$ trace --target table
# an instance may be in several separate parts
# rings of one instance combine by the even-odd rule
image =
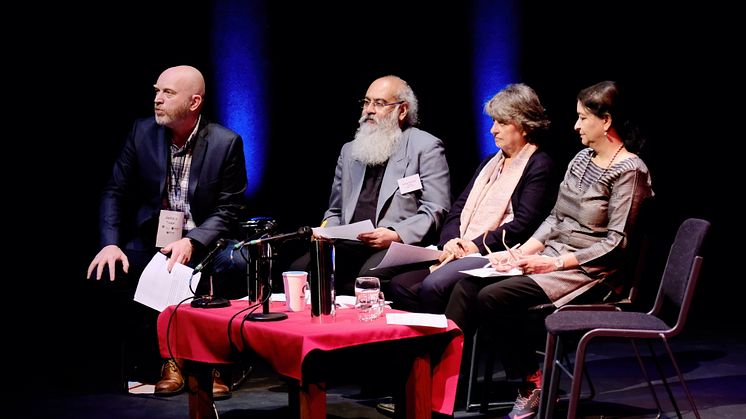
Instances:
[[[212,402],[212,378],[210,365],[235,363],[239,352],[250,350],[265,359],[277,373],[297,381],[299,393],[289,395],[291,402],[297,396],[300,418],[326,418],[326,394],[323,370],[330,368],[329,361],[345,351],[375,347],[376,355],[395,360],[403,347],[412,347],[413,353],[404,389],[404,402],[405,416],[411,418],[430,418],[433,411],[452,415],[463,346],[463,334],[451,320],[445,329],[387,324],[384,316],[372,322],[360,322],[354,309],[338,309],[335,317],[311,318],[310,309],[300,312],[286,312],[289,316],[287,320],[268,322],[242,321],[246,313],[240,313],[231,321],[232,317],[248,306],[248,302],[236,300],[229,307],[209,309],[195,308],[188,306],[170,306],[159,315],[158,322],[158,336],[162,356],[180,358],[192,361],[199,368],[185,369],[189,395],[190,418],[215,418]],[[272,303],[269,309],[273,312],[285,312],[285,303]],[[349,365],[337,365],[332,367],[349,369]],[[230,341],[228,337],[228,325],[230,321]],[[398,312],[387,308],[385,312]]]

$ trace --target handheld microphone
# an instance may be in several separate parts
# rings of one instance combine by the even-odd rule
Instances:
[[[227,242],[221,238],[216,242],[216,246],[211,250],[193,270],[192,275],[194,275],[200,272],[204,269],[207,264],[209,264],[219,250],[223,249],[227,246]]]
[[[304,226],[299,228],[296,232],[282,234],[265,238],[258,239],[249,241],[244,244],[249,245],[253,245],[271,242],[276,241],[280,241],[289,239],[302,238],[306,238],[312,236],[312,229],[308,226]]]

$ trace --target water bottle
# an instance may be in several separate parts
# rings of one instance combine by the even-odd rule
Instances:
[[[334,246],[331,240],[321,238],[310,240],[310,254],[311,258],[309,284],[311,295],[311,313],[313,318],[334,318],[335,312],[334,266]]]

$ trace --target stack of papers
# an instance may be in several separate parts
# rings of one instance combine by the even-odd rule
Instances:
[[[331,227],[317,227],[312,229],[314,235],[330,239],[337,239],[358,240],[357,236],[362,233],[370,232],[374,230],[374,226],[370,220],[366,220],[355,223]]]
[[[396,242],[392,242],[381,262],[377,266],[371,269],[382,268],[429,261],[437,261],[443,252],[433,247],[423,247],[404,244]]]
[[[169,273],[167,269],[168,258],[164,254],[157,252],[142,273],[135,293],[134,300],[161,312],[168,306],[177,304],[183,300],[193,296],[192,290],[196,289],[202,274],[192,275],[193,269],[177,262]]]
[[[447,319],[444,314],[412,313],[387,313],[386,318],[387,324],[434,327],[437,328],[447,328],[448,324]]]

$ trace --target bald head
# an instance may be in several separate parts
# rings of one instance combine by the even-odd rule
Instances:
[[[156,122],[172,129],[178,137],[183,133],[191,131],[199,117],[200,111],[203,104],[203,97],[205,93],[205,83],[201,72],[194,67],[184,65],[169,68],[162,72],[155,85],[155,98],[154,102]]]
[[[396,76],[390,75],[379,78],[372,82],[368,90],[368,92],[374,93],[381,96],[387,96],[394,97],[403,89],[406,84],[402,79]]]
[[[205,92],[205,82],[202,73],[197,69],[191,66],[182,65],[169,68],[162,72],[158,80],[159,85],[162,81],[171,83],[185,93],[204,96]]]
[[[377,79],[371,84],[366,93],[366,97],[373,100],[378,99],[382,99],[389,103],[402,101],[405,102],[399,109],[399,118],[402,128],[416,125],[418,121],[418,101],[413,91],[406,81],[394,75],[388,75]]]

